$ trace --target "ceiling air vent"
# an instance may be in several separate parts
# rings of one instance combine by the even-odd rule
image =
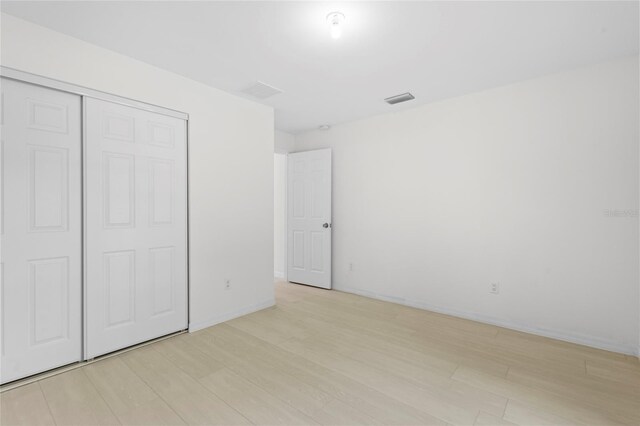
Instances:
[[[242,90],[242,92],[249,95],[259,99],[265,99],[272,96],[282,93],[282,91],[274,87],[259,81],[253,85]]]
[[[384,99],[388,104],[392,105],[403,102],[415,99],[415,98],[411,93],[407,92],[407,93],[397,95]]]

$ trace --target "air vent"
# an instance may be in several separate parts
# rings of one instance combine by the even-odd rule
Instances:
[[[251,86],[241,91],[244,93],[259,99],[265,99],[272,96],[282,93],[282,91],[274,87],[262,82],[258,81],[258,82]]]
[[[407,93],[397,95],[384,99],[388,104],[392,105],[403,102],[415,99],[415,98],[411,93],[407,92]]]

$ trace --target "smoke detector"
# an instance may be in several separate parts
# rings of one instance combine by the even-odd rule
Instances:
[[[325,131],[329,130],[331,127],[331,126],[327,124],[323,124],[318,127],[318,130]]]
[[[402,94],[397,95],[384,99],[384,101],[391,105],[415,99],[415,98],[411,93],[407,92]]]

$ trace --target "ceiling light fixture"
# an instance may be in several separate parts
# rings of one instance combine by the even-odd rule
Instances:
[[[329,125],[325,124],[318,126],[318,130],[325,131],[329,130],[332,127]]]
[[[342,24],[345,19],[345,15],[340,12],[332,12],[328,14],[326,19],[330,26],[330,31],[332,39],[337,39],[341,37],[342,33]]]

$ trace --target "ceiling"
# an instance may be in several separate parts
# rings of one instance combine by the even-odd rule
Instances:
[[[299,133],[326,124],[332,125],[386,112],[397,111],[438,100],[614,58],[638,54],[639,45],[638,2],[594,1],[516,2],[142,2],[20,2],[2,1],[2,10],[8,13],[232,93],[252,99],[240,91],[259,80],[283,91],[260,102],[273,106],[276,112],[276,128],[292,133]],[[325,16],[336,9],[346,16],[342,38],[331,39]],[[415,100],[393,106],[387,105],[382,99],[408,91],[415,95]]]

